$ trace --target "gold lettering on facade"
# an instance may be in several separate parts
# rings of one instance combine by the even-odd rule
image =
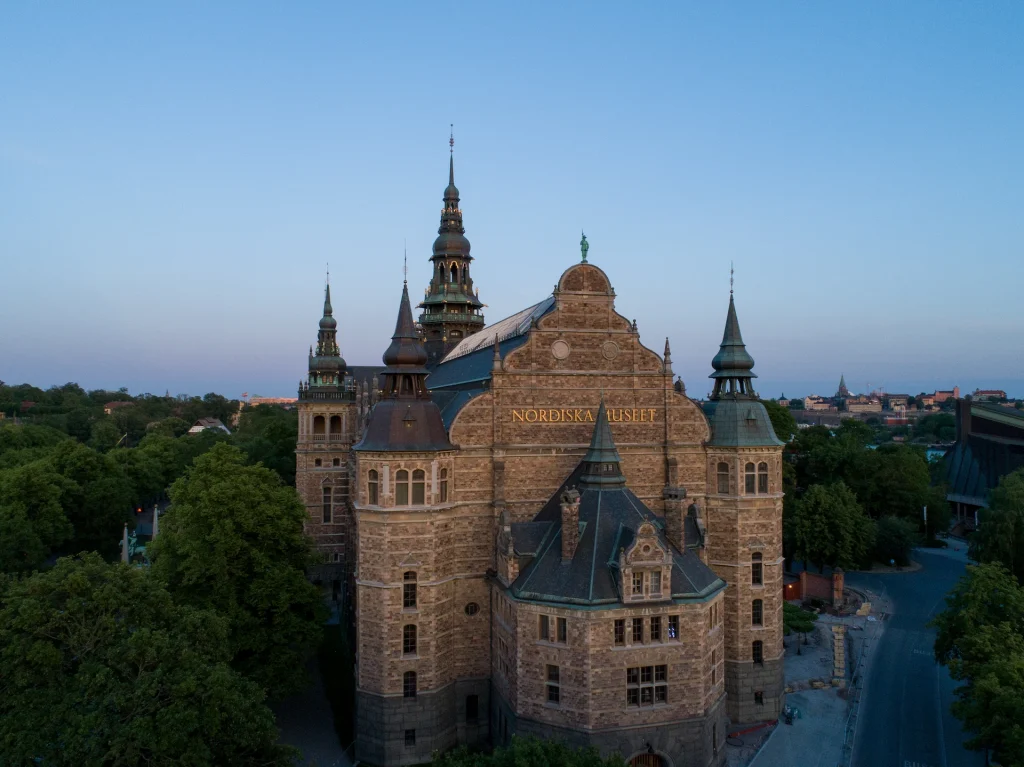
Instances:
[[[511,413],[513,422],[539,423],[582,423],[586,422],[593,423],[595,419],[595,413],[594,409],[572,408],[527,408],[523,409],[513,409]],[[656,421],[656,408],[609,408],[606,410],[609,421],[630,423],[637,422],[646,423]]]

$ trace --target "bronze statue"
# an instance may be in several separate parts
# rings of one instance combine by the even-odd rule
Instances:
[[[587,256],[589,248],[589,244],[585,235],[581,230],[582,239],[580,244],[582,257],[582,262],[587,263]]]

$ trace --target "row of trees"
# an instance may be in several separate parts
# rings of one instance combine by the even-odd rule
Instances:
[[[238,448],[220,442],[199,456],[170,489],[171,507],[163,519],[160,537],[150,545],[153,567],[147,571],[107,561],[92,551],[58,560],[54,568],[29,575],[0,575],[0,764],[41,763],[57,765],[178,764],[292,765],[296,752],[278,744],[273,715],[265,703],[305,686],[305,661],[319,644],[324,614],[318,591],[303,575],[315,556],[303,529],[305,513],[297,493],[268,468],[247,464],[247,456]]]
[[[784,554],[822,568],[826,566],[853,568],[868,566],[874,560],[906,564],[911,548],[921,540],[949,526],[949,511],[944,489],[933,484],[925,451],[910,445],[889,444],[872,449],[873,428],[853,419],[844,420],[836,430],[818,426],[798,430],[790,412],[769,401],[765,404],[777,434],[788,440],[783,469],[784,492]],[[922,509],[929,508],[928,523],[924,523]]]

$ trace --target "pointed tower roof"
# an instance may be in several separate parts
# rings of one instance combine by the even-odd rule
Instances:
[[[708,377],[715,379],[714,398],[726,393],[743,396],[754,396],[752,381],[757,376],[751,372],[755,362],[746,350],[742,337],[736,312],[734,299],[731,292],[725,328],[719,351],[712,360],[713,373]]]
[[[383,355],[383,362],[389,367],[386,372],[427,373],[424,367],[427,360],[427,353],[416,330],[413,320],[407,282],[403,286],[403,291],[394,333],[392,337],[392,342]]]
[[[589,448],[583,459],[583,473],[580,478],[581,487],[605,488],[625,486],[625,478],[621,471],[620,458],[612,434],[603,397],[602,396]]]
[[[454,140],[453,135],[450,140],[449,182],[443,193],[443,199],[444,205],[442,209],[440,226],[433,247],[433,256],[453,256],[470,259],[470,244],[465,235],[461,209],[459,208],[460,194],[454,182],[454,161],[453,152]]]
[[[330,286],[328,281],[325,290],[325,298],[324,303],[323,316],[319,323],[320,329],[335,329],[337,326],[337,322],[333,317],[333,311],[330,296]]]

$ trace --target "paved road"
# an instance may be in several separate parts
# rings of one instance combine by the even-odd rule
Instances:
[[[945,669],[933,661],[934,630],[926,627],[927,622],[944,607],[943,597],[963,573],[966,561],[961,553],[918,549],[913,557],[922,564],[922,569],[909,573],[878,574],[848,573],[847,583],[856,588],[869,590],[887,597],[892,611],[877,647],[869,649],[866,685],[858,716],[852,759],[852,767],[980,767],[985,764],[983,754],[963,749],[964,735],[958,721],[949,712],[955,686]]]

